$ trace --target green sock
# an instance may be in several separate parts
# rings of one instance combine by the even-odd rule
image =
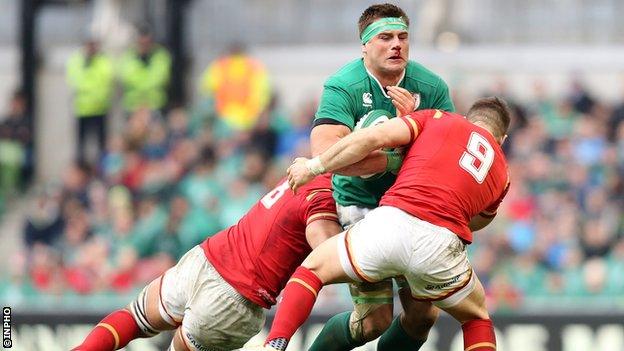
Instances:
[[[346,311],[332,317],[328,320],[320,333],[316,338],[308,351],[347,351],[364,344],[364,343],[353,340],[350,331],[349,323],[351,311]]]
[[[400,317],[396,317],[390,326],[382,335],[379,339],[377,346],[377,351],[417,351],[424,344],[426,340],[417,340],[408,335],[400,322]]]

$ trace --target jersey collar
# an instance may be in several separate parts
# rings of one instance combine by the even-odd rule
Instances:
[[[390,98],[387,94],[384,88],[379,81],[368,69],[364,63],[365,62],[362,62],[368,75],[376,82],[382,93],[386,98],[390,99]],[[403,71],[401,76],[397,84],[398,85],[400,85],[403,81],[406,74],[407,66]]]

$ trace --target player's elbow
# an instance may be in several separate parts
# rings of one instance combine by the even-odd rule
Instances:
[[[310,142],[311,152],[313,156],[317,156],[325,151],[330,147],[336,143],[342,138],[350,133],[350,129],[343,125],[318,125],[311,130],[310,137]]]
[[[484,228],[491,223],[494,218],[494,216],[489,216],[475,215],[471,220],[469,224],[469,227],[472,232],[480,230]]]
[[[313,222],[307,225],[306,230],[306,238],[309,244],[312,249],[316,248],[319,245],[326,240],[334,236],[342,231],[342,227],[336,222],[332,220],[321,219]]]

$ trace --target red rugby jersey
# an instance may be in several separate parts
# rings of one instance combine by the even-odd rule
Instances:
[[[224,279],[242,295],[253,302],[265,308],[269,308],[276,303],[276,299],[292,274],[311,250],[305,235],[306,225],[316,220],[323,219],[338,221],[335,204],[331,189],[331,181],[329,176],[320,176],[299,189],[296,196],[290,189],[285,179],[253,206],[247,214],[242,217],[236,225],[224,230],[204,241],[201,245],[207,258]]]
[[[467,242],[472,242],[472,234],[468,226],[471,218],[479,213],[494,214],[507,191],[509,182],[506,160],[500,146],[488,131],[471,123],[461,115],[437,110],[422,110],[400,118],[413,130],[417,126],[418,134],[409,147],[395,183],[385,194],[380,201],[380,205],[394,206],[430,223],[447,228]]]

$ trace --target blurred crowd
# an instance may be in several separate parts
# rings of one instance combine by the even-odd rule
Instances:
[[[290,150],[295,149],[291,137],[296,127],[288,124],[280,134],[271,126],[261,121],[250,131],[229,131],[217,136],[215,130],[228,130],[227,126],[216,127],[221,122],[201,113],[191,114],[177,107],[163,116],[144,108],[131,115],[124,133],[110,137],[100,163],[95,167],[83,162],[76,162],[68,168],[59,184],[50,184],[39,190],[25,224],[24,239],[29,252],[26,272],[34,290],[49,293],[58,293],[69,290],[83,295],[105,290],[124,292],[147,283],[167,269],[189,249],[217,231],[235,223],[282,175],[281,156],[291,158],[290,154],[279,154],[278,146]],[[261,120],[273,120],[274,110],[267,110]],[[301,119],[312,119],[313,110],[302,111]]]
[[[86,145],[80,138],[76,160],[57,183],[38,185],[24,224],[23,238],[26,250],[14,257],[8,284],[0,284],[0,295],[14,299],[51,295],[130,295],[171,266],[182,254],[209,236],[234,223],[268,190],[276,184],[294,155],[307,155],[311,124],[316,108],[316,100],[304,101],[295,112],[282,110],[276,93],[271,91],[265,68],[236,46],[225,56],[215,61],[204,73],[200,102],[191,106],[167,106],[161,95],[144,93],[151,98],[133,105],[124,98],[127,116],[122,130],[101,137],[101,150],[91,160],[81,152]],[[544,85],[536,82],[532,99],[520,102],[501,84],[483,95],[500,95],[509,101],[515,114],[509,139],[504,146],[509,160],[512,186],[495,222],[477,234],[470,249],[471,261],[485,286],[493,309],[503,311],[547,304],[555,298],[559,304],[590,296],[605,302],[605,306],[622,305],[624,286],[624,98],[613,105],[597,99],[578,82],[573,81],[568,95],[552,97]],[[29,134],[19,125],[20,95],[6,118],[0,121],[0,188],[5,195],[18,186],[19,176],[6,160],[25,159],[26,155],[8,155],[6,144],[29,143]],[[76,57],[68,67],[68,83],[77,90],[76,71],[87,64]],[[108,107],[82,114],[76,100],[77,118],[105,118]],[[466,111],[470,103],[456,90],[454,99],[460,113]],[[341,297],[337,289],[329,299],[349,300],[345,289]],[[129,65],[147,64],[145,54],[139,54],[137,61]],[[95,48],[88,42],[86,52]]]

